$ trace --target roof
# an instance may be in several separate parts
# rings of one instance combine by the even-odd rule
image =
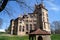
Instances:
[[[32,13],[28,13],[28,15],[34,14]]]
[[[43,4],[38,4],[40,5],[36,5],[36,8],[40,7],[38,8],[43,8],[48,11]]]
[[[50,35],[50,32],[44,30],[38,29],[35,31],[30,33],[30,34],[41,35]]]

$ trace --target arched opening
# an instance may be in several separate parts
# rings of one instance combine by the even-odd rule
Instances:
[[[42,40],[44,39],[40,36],[39,35],[38,40]]]

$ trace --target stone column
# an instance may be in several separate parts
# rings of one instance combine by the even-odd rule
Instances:
[[[43,40],[51,40],[50,35],[44,35],[43,38]]]
[[[11,26],[11,35],[13,35],[13,26]]]
[[[11,24],[11,35],[13,35],[13,33],[14,21],[12,21]]]
[[[36,40],[38,40],[38,35],[36,35]]]
[[[18,20],[17,23],[18,21],[17,28],[18,26],[17,31],[17,35],[19,35],[19,25],[20,27],[19,23],[20,25],[19,21],[20,22],[19,18]]]

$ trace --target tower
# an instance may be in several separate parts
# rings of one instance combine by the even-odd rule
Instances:
[[[37,27],[43,30],[51,32],[50,31],[50,29],[48,17],[48,11],[45,7],[43,3],[43,0],[40,1],[42,2],[38,5],[35,5],[35,11],[34,12],[37,16]]]
[[[34,14],[38,16],[36,16],[37,22],[37,26],[35,27],[37,27],[36,31],[30,33],[29,38],[29,39],[33,38],[31,39],[33,40],[34,38],[35,37],[36,40],[51,40],[50,36],[51,32],[50,34],[50,28],[48,18],[48,11],[45,7],[43,3],[43,0],[40,1],[42,2],[38,5],[35,5],[35,9]],[[36,35],[37,36],[30,36],[32,35]]]

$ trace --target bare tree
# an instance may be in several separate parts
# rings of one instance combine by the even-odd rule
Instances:
[[[53,33],[60,34],[60,21],[53,21],[51,24],[51,28],[53,32]]]
[[[0,20],[0,28],[3,28],[1,27],[3,23],[3,19],[1,17]]]
[[[4,0],[2,4],[2,0],[1,0],[0,11],[1,12],[5,7],[5,10],[9,16],[14,16],[8,11],[11,11],[9,10],[14,8],[7,8],[6,9],[6,5],[7,5],[9,1],[16,1],[19,5],[21,9],[21,7],[25,8],[27,7],[27,8],[33,11],[33,9],[29,6],[28,6],[26,2],[28,0]],[[12,6],[7,6],[10,7]]]

